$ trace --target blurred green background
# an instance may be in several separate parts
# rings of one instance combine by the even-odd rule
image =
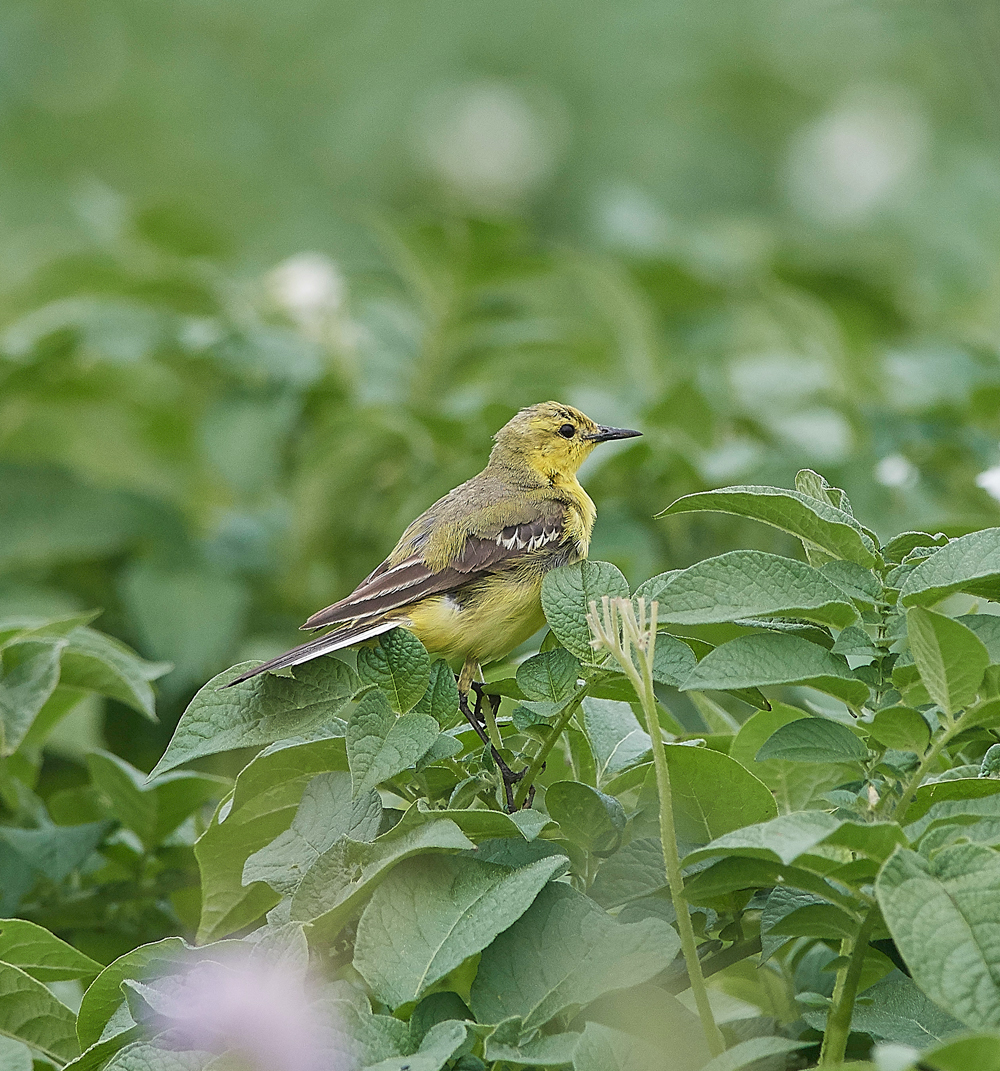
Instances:
[[[110,703],[100,724],[92,707],[62,727],[63,749],[106,741],[137,764],[151,766],[186,700],[209,675],[239,659],[283,650],[309,612],[343,595],[387,553],[410,518],[485,462],[492,433],[520,406],[551,397],[579,405],[598,421],[643,428],[643,440],[601,449],[583,473],[600,512],[592,552],[638,579],[738,545],[795,551],[767,530],[723,518],[650,519],[680,493],[734,482],[790,484],[797,467],[812,466],[849,491],[861,519],[885,536],[914,526],[952,532],[1000,522],[1000,131],[1000,15],[992,0],[925,3],[773,0],[698,5],[677,0],[462,2],[10,0],[0,8],[0,612],[30,615],[102,606],[97,626],[177,668],[161,682],[161,729]]]

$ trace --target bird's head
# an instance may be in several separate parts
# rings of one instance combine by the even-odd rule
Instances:
[[[597,444],[607,441],[638,436],[641,432],[600,425],[572,406],[550,401],[523,408],[495,434],[496,445],[491,454],[491,464],[517,469],[525,466],[549,480],[555,475],[573,476]]]

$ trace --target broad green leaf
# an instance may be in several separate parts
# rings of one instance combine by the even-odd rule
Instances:
[[[919,1054],[919,1065],[939,1071],[1000,1071],[1000,1032],[963,1037],[943,1043]]]
[[[1000,854],[983,846],[967,844],[945,847],[928,860],[914,851],[899,848],[887,862],[876,880],[875,891],[888,928],[916,983],[934,1002],[970,1028],[1000,1028],[1000,927],[995,906],[1000,895]]]
[[[556,648],[550,651],[538,654],[518,666],[516,677],[517,683],[526,699],[550,701],[560,703],[568,699],[575,691],[581,668],[579,660],[564,648]]]
[[[393,710],[402,714],[412,709],[424,693],[429,682],[430,658],[422,643],[412,632],[402,628],[396,628],[379,636],[375,644],[359,647],[357,655],[357,671],[362,683],[375,686],[384,692]]]
[[[878,656],[878,650],[868,634],[861,628],[854,626],[849,626],[840,633],[831,649],[834,654],[851,655],[872,658]]]
[[[192,772],[177,772],[164,775],[149,781],[146,775],[119,757],[109,752],[97,751],[88,754],[87,761],[93,784],[106,798],[115,816],[128,828],[137,834],[147,849],[155,847],[185,819],[209,799],[217,799],[228,793],[231,784],[226,779]]]
[[[767,787],[741,765],[722,753],[708,748],[673,744],[666,747],[675,822],[679,838],[689,844],[703,844],[743,826],[766,821],[777,814],[775,802]],[[648,800],[658,812],[655,791],[655,774],[652,770],[647,776],[639,805]]]
[[[412,710],[417,713],[427,714],[435,718],[441,729],[452,728],[460,719],[459,698],[455,676],[447,662],[439,658],[431,664],[429,672],[429,681],[426,689]]]
[[[659,592],[658,620],[666,624],[691,625],[727,622],[759,617],[791,617],[842,628],[859,620],[857,611],[841,590],[808,564],[788,558],[756,551],[737,550],[702,561],[674,575]]]
[[[799,637],[777,633],[767,633],[741,636],[714,649],[703,658],[682,686],[682,690],[725,690],[772,685],[800,684],[817,688],[853,706],[859,706],[867,700],[870,693],[866,684],[854,677],[845,659]]]
[[[864,761],[868,753],[866,746],[850,729],[839,723],[824,718],[813,717],[794,720],[782,725],[763,743],[755,758],[760,761],[775,760],[815,763],[847,763]]]
[[[360,917],[353,964],[370,985],[378,998],[392,1008],[419,999],[428,988],[468,958],[484,948],[527,910],[543,886],[564,865],[560,856],[551,856],[514,870],[468,857],[422,857],[401,862],[377,889]]]
[[[659,839],[652,837],[635,837],[602,863],[588,891],[589,895],[604,907],[609,909],[621,906],[661,892],[667,888],[666,875],[662,847]]]
[[[907,629],[912,653],[922,681],[933,701],[951,716],[974,701],[990,659],[985,645],[970,629],[953,619],[915,605],[907,613]]]
[[[883,587],[877,576],[869,569],[863,567],[852,561],[834,560],[820,566],[819,572],[851,599],[864,604],[873,605],[883,599]]]
[[[225,686],[252,666],[245,662],[216,675],[195,696],[184,712],[167,748],[151,775],[155,776],[195,758],[243,747],[258,746],[306,734],[330,724],[359,687],[358,677],[347,664],[331,657],[324,657],[293,668],[294,679],[264,673],[230,689]]]
[[[687,678],[696,665],[696,658],[690,646],[677,638],[662,632],[658,632],[655,644],[652,670],[654,681],[674,687],[679,687]]]
[[[317,858],[343,836],[359,841],[370,842],[377,836],[382,815],[382,803],[375,789],[352,799],[351,778],[347,772],[335,771],[317,775],[306,786],[290,828],[281,833],[270,843],[248,857],[243,869],[242,880],[245,886],[257,881],[267,882],[281,896],[290,895]]]
[[[430,715],[413,713],[396,718],[383,692],[376,690],[367,693],[358,703],[351,716],[346,731],[347,754],[353,781],[355,796],[362,795],[416,763],[433,745],[439,734],[439,725]]]
[[[913,981],[901,972],[897,970],[861,992],[853,1010],[851,1025],[853,1031],[867,1034],[876,1039],[908,1045],[921,1049],[946,1037],[964,1030],[963,1024],[940,1008],[925,996]],[[802,1017],[817,1030],[825,1030],[826,1013],[806,1010]]]
[[[788,912],[771,927],[771,934],[776,936],[817,938],[832,941],[855,938],[858,927],[857,920],[835,905],[827,903],[813,903],[800,906]]]
[[[291,917],[295,921],[312,922],[325,933],[334,935],[360,906],[363,899],[372,892],[396,864],[412,856],[428,852],[452,852],[474,848],[473,844],[453,821],[415,813],[411,820],[408,813],[399,823],[372,843],[362,843],[343,838],[320,856],[306,874],[292,898]]]
[[[921,816],[906,826],[905,833],[914,846],[926,832],[932,828],[953,824],[965,830],[982,819],[991,820],[1000,819],[1000,793],[981,798],[945,800],[929,806]]]
[[[775,1036],[761,1036],[739,1042],[725,1052],[715,1057],[704,1065],[703,1071],[738,1071],[752,1066],[765,1059],[783,1056],[799,1049],[807,1047],[814,1043],[807,1041],[797,1041],[787,1038]]]
[[[78,627],[69,633],[61,658],[60,684],[88,690],[118,700],[155,722],[155,697],[149,682],[170,671],[170,664],[148,662],[123,644],[90,628]]]
[[[140,1041],[129,1045],[119,1051],[106,1066],[105,1071],[208,1071],[209,1066],[215,1059],[211,1053],[194,1050],[178,1051],[170,1047],[170,1039],[165,1037],[162,1048],[153,1042]]]
[[[792,937],[784,934],[771,932],[781,921],[802,907],[827,903],[820,896],[779,883],[770,891],[761,913],[760,926],[761,946],[760,965],[764,964],[781,948],[791,941]]]
[[[551,824],[550,819],[539,811],[526,808],[511,815],[502,812],[484,809],[462,809],[424,810],[425,802],[419,799],[415,806],[414,819],[420,814],[427,815],[425,820],[438,819],[451,819],[467,837],[477,843],[483,840],[499,838],[515,838],[520,841],[535,839],[545,826]]]
[[[484,1040],[484,1058],[488,1061],[505,1061],[519,1065],[524,1064],[534,1067],[563,1066],[572,1062],[574,1053],[581,1036],[578,1032],[569,1032],[547,1035],[536,1035],[527,1040],[522,1040],[523,1029],[520,1017],[513,1017],[499,1024]]]
[[[348,768],[343,738],[331,738],[276,746],[261,753],[243,770],[237,780],[232,799],[224,802],[194,847],[201,875],[202,901],[198,938],[200,943],[228,934],[249,925],[277,903],[278,895],[262,881],[244,887],[242,882],[245,863],[249,856],[267,845],[291,825],[306,785],[320,772]]]
[[[917,790],[911,803],[902,819],[907,825],[917,821],[935,804],[952,801],[976,800],[1000,794],[1000,780],[966,777],[923,784]]]
[[[649,735],[642,728],[628,703],[611,700],[588,698],[583,699],[582,705],[584,728],[597,765],[598,784],[602,785],[626,769],[643,761],[650,753],[651,743]]]
[[[59,683],[61,649],[67,644],[65,639],[33,640],[9,644],[3,649],[0,682],[0,755],[10,755],[17,749],[33,722]]]
[[[441,1071],[466,1044],[468,1028],[464,1022],[452,1020],[438,1023],[431,1027],[422,1040],[416,1052],[394,1057],[366,1066],[365,1071]]]
[[[79,1051],[75,1029],[76,1018],[71,1010],[54,996],[45,985],[16,966],[0,962],[0,1033],[31,1046],[60,1065],[76,1056]]]
[[[190,946],[179,937],[170,937],[153,943],[142,945],[120,957],[103,969],[84,995],[77,1017],[76,1030],[80,1047],[86,1049],[98,1042],[124,999],[121,986],[126,979],[140,979],[174,971],[184,962]]]
[[[955,619],[974,632],[987,649],[991,665],[1000,665],[1000,616],[989,614],[968,614]]]
[[[18,967],[39,981],[50,981],[93,977],[100,973],[102,966],[43,927],[24,919],[2,919],[0,923],[0,960]]]
[[[658,1071],[665,1066],[662,1056],[650,1042],[635,1035],[594,1022],[588,1022],[576,1046],[573,1057],[573,1071],[648,1071]]]
[[[612,854],[621,843],[626,823],[625,811],[615,797],[606,795],[589,786],[576,781],[558,781],[546,786],[545,804],[552,819],[558,823],[564,837],[588,851],[600,855]]]
[[[888,542],[882,550],[886,561],[900,563],[910,552],[919,547],[943,547],[950,541],[942,532],[935,535],[923,532],[908,531],[900,534]]]
[[[600,610],[603,596],[628,598],[629,594],[628,584],[621,572],[611,563],[585,560],[552,570],[546,574],[542,585],[541,600],[548,625],[564,647],[579,659],[588,662],[594,660],[594,649],[590,646],[591,634],[585,618],[593,600]]]
[[[1000,528],[991,528],[968,534],[952,541],[915,567],[908,575],[901,589],[900,600],[904,606],[931,606],[953,592],[962,591],[992,599],[1000,597]]]
[[[883,746],[902,751],[911,751],[921,756],[929,745],[931,735],[929,725],[919,712],[906,706],[886,707],[877,712],[871,724],[867,726],[870,736]]]
[[[660,517],[695,511],[715,511],[753,518],[800,538],[806,547],[827,553],[833,557],[847,559],[866,567],[876,565],[877,555],[875,546],[851,515],[799,492],[764,486],[735,486],[683,496],[656,516]]]
[[[771,790],[781,814],[810,809],[824,800],[827,791],[856,777],[856,766],[845,764],[826,765],[804,764],[774,759],[759,762],[756,757],[765,741],[780,727],[794,721],[810,717],[804,711],[777,702],[771,711],[758,711],[742,725],[730,747],[729,756],[748,769]]]
[[[779,816],[769,821],[747,826],[719,837],[707,845],[688,854],[684,861],[685,865],[716,856],[738,855],[742,857],[768,860],[790,865],[803,854],[809,851],[839,829],[843,821],[823,811],[804,811]]]
[[[16,860],[37,876],[42,875],[57,884],[84,863],[114,825],[110,822],[102,821],[74,826],[58,826],[46,824],[34,829],[0,826],[0,853],[8,855],[8,865]],[[2,908],[5,913],[11,913],[18,904],[9,902],[8,889],[3,889]]]
[[[631,924],[619,923],[585,895],[559,882],[545,886],[527,911],[484,950],[471,992],[470,1005],[480,1023],[498,1023],[514,1015],[522,1017],[525,1031],[540,1027],[565,1010],[588,1004],[602,994],[645,982],[667,966],[679,949],[679,938],[668,924],[655,918]]]

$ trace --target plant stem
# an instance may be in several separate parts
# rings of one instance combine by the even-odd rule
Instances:
[[[909,806],[923,779],[942,751],[956,734],[959,730],[959,722],[952,722],[933,743],[916,770],[893,811],[893,817],[902,821]]]
[[[688,905],[683,895],[683,879],[676,839],[670,778],[662,732],[659,722],[652,673],[652,666],[656,636],[657,603],[650,605],[650,627],[646,630],[644,605],[640,602],[641,622],[636,623],[632,601],[615,600],[605,604],[604,629],[598,632],[594,625],[598,623],[596,605],[592,603],[593,629],[619,663],[633,685],[643,710],[651,743],[658,792],[661,842],[666,875],[677,920],[678,929],[689,982],[710,1053],[715,1056],[725,1051],[725,1044],[711,1010],[700,962]],[[632,658],[631,649],[637,647],[642,668],[641,677]],[[624,626],[619,626],[619,603]]]
[[[514,797],[514,806],[516,810],[521,808],[535,779],[540,772],[552,748],[560,737],[586,695],[587,683],[579,687],[559,713],[551,728],[548,738],[532,759],[523,777],[518,784]]]
[[[851,1030],[852,1014],[869,939],[878,914],[878,909],[873,906],[861,922],[854,938],[844,938],[841,947],[841,954],[849,957],[849,963],[838,971],[831,1010],[828,1015],[818,1067],[834,1067],[842,1064]]]

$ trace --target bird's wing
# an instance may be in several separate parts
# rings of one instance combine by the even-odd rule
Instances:
[[[504,568],[533,552],[546,547],[555,547],[565,540],[565,512],[557,513],[553,511],[532,520],[506,526],[493,535],[468,535],[458,556],[442,569],[432,569],[418,553],[390,566],[390,559],[383,563],[347,597],[313,615],[302,627],[307,630],[341,622],[354,621],[398,609],[430,595],[452,591],[481,575]]]

